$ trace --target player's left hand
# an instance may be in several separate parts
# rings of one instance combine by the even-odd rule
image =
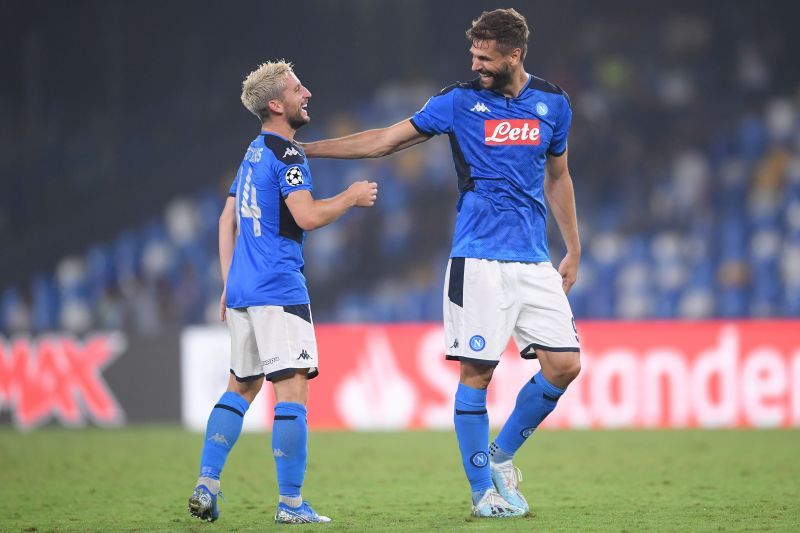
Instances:
[[[579,254],[567,253],[559,265],[558,271],[562,278],[562,287],[566,295],[576,281],[580,258]]]
[[[225,289],[223,289],[220,300],[220,318],[222,322],[225,322],[226,318],[226,293]]]

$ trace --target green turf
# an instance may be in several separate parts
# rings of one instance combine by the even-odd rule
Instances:
[[[176,428],[148,427],[117,430],[68,430],[46,429],[24,434],[0,428],[0,531],[252,531],[285,527],[300,531],[323,528],[329,531],[534,531],[630,531],[767,530],[800,531],[800,431],[791,431],[539,432],[520,453],[516,462],[526,476],[522,486],[536,516],[509,520],[474,520],[469,517],[468,488],[457,457],[454,433],[440,432],[377,433],[313,432],[310,441],[310,461],[304,494],[322,514],[332,516],[336,522],[323,526],[276,526],[271,522],[277,495],[268,434],[243,434],[230,458],[223,479],[224,500],[220,520],[212,525],[189,518],[185,504],[194,483],[202,437]]]

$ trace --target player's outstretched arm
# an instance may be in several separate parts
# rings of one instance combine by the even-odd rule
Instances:
[[[307,157],[349,159],[372,158],[385,156],[425,141],[430,137],[419,132],[408,119],[385,128],[370,130],[343,137],[302,144]]]
[[[234,250],[237,224],[235,209],[236,201],[235,197],[228,196],[224,207],[219,219],[219,253],[221,272],[223,284],[223,289],[220,301],[220,318],[224,322],[226,310],[225,301],[226,292],[225,288]]]
[[[377,199],[377,186],[376,182],[360,181],[352,184],[348,189],[333,197],[316,201],[308,190],[301,190],[290,193],[285,200],[287,206],[296,222],[303,230],[310,231],[324,226],[334,221],[352,207],[372,207]]]
[[[568,292],[577,279],[577,274],[581,252],[581,247],[579,238],[573,185],[567,162],[567,150],[561,156],[548,156],[544,186],[546,198],[565,242],[567,252],[558,269],[563,279],[562,284],[564,291]]]

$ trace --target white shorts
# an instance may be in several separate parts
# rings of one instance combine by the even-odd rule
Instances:
[[[512,334],[523,358],[530,359],[536,358],[536,349],[558,352],[580,352],[580,346],[571,309],[562,287],[562,278],[549,262],[533,263],[512,262],[472,258],[451,258],[447,269],[444,294],[445,355],[447,359],[474,362],[496,366]]]
[[[286,306],[255,306],[237,309],[227,308],[226,319],[231,337],[231,358],[230,373],[239,381],[247,381],[265,377],[268,381],[292,373],[297,369],[309,368],[308,379],[318,376],[318,358],[316,341],[309,304]]]

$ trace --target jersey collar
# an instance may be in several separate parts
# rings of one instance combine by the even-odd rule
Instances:
[[[277,137],[291,143],[294,143],[295,141],[291,139],[286,138],[281,135],[271,131],[261,131],[259,135],[269,135]]]

